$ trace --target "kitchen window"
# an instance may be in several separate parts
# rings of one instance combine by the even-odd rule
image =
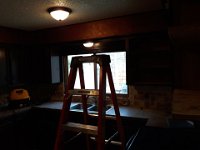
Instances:
[[[100,53],[103,54],[110,55],[111,61],[110,65],[112,73],[113,80],[115,88],[117,94],[128,94],[128,91],[126,83],[126,52],[111,52],[107,53]],[[85,83],[85,88],[88,89],[98,89],[99,85],[99,74],[100,68],[98,64],[94,63],[83,63],[83,67]],[[90,56],[93,54],[81,54],[79,55],[68,55],[67,59],[68,67],[68,73],[69,75],[71,61],[72,57],[79,56]],[[78,76],[77,74],[74,88],[80,89],[80,83],[79,74]],[[107,94],[111,93],[110,90],[109,83],[108,85],[108,81],[106,78],[106,92]],[[77,73],[78,75],[78,70]]]

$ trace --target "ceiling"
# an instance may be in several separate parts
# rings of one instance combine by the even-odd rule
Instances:
[[[158,10],[162,9],[161,0],[0,0],[0,27],[6,27],[20,29],[24,30],[31,31],[42,29],[62,26],[80,23],[98,20],[115,17],[132,14]],[[53,6],[65,6],[71,8],[72,12],[68,19],[64,21],[60,22],[55,20],[48,14],[47,9]]]

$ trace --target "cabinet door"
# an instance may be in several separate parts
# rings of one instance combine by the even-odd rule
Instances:
[[[127,82],[130,84],[134,84],[134,85],[138,84],[153,85],[171,85],[172,83],[173,74],[172,61],[172,53],[169,46],[169,41],[167,37],[167,35],[157,34],[151,34],[139,36],[134,38],[129,41],[129,48],[127,56],[128,56],[127,65]]]
[[[20,48],[16,47],[18,48],[10,48],[6,49],[8,50],[9,71],[9,84],[14,85],[22,84],[27,82],[29,78],[30,70],[31,65],[30,67],[31,60],[29,56],[29,51],[26,51],[25,49],[18,47]]]
[[[2,121],[4,122],[0,122],[0,145],[2,150],[11,149],[17,148],[16,147],[15,138],[15,134],[12,133],[15,133],[13,127],[14,126],[12,121],[6,120]]]
[[[52,55],[51,51],[47,48],[39,47],[32,47],[34,48],[29,47],[25,47],[21,48],[19,47],[15,49],[9,49],[9,53],[10,71],[10,83],[15,85],[20,84],[41,84],[58,83],[61,81],[60,64],[60,57],[57,53],[57,55]]]
[[[0,49],[0,86],[3,86],[7,84],[7,69],[6,58],[6,54],[5,49],[1,48]]]

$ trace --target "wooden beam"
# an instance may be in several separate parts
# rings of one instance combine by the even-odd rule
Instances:
[[[165,16],[165,12],[161,11],[154,12],[149,12],[141,14],[137,14],[119,17],[101,20],[90,22],[71,25],[55,28],[41,30],[35,31],[27,31],[8,28],[0,27],[0,43],[15,44],[25,44],[29,43],[38,44],[60,43],[76,41],[92,39],[98,39],[112,37],[128,36],[129,35],[141,33],[159,31],[165,29],[167,30],[167,24]]]
[[[2,27],[0,27],[0,43],[7,44],[23,44],[28,43],[32,41],[32,39],[30,35],[31,35],[31,32],[29,32],[21,30],[14,29]]]
[[[62,27],[43,30],[42,30],[34,32],[34,39],[36,39],[38,43],[51,43],[68,42],[84,40],[93,39],[112,37],[126,36],[134,34],[141,33],[159,31],[165,29],[167,30],[167,25],[164,14],[161,10],[157,12],[153,12],[141,14],[133,15],[126,16],[109,19],[107,19],[96,21],[66,26]]]

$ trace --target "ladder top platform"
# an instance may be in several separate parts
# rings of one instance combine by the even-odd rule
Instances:
[[[103,65],[107,65],[111,62],[110,57],[109,55],[93,55],[84,57],[83,56],[73,57],[71,63],[71,67],[77,66],[82,63],[89,63],[94,62],[92,63],[97,63],[101,66]]]
[[[91,89],[93,90],[87,89],[73,89],[75,90],[70,90],[68,91],[70,95],[85,95],[94,96],[98,96],[99,94],[99,90],[95,90]]]

